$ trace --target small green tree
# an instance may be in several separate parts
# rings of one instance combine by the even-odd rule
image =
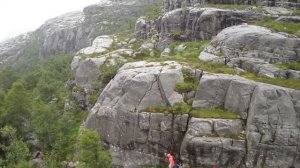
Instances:
[[[22,82],[18,81],[14,83],[12,87],[9,91],[5,99],[4,104],[3,116],[4,118],[4,123],[12,126],[18,130],[16,131],[24,132],[26,128],[24,128],[25,121],[29,121],[29,115],[30,117],[29,109],[29,105],[28,107],[29,102],[23,85]]]
[[[30,155],[29,149],[26,143],[21,140],[21,139],[17,137],[16,131],[17,130],[9,126],[6,126],[0,129],[0,137],[1,141],[0,146],[1,151],[3,151],[5,155],[5,162],[9,168],[12,167],[17,167],[17,165],[24,165],[27,161]]]
[[[99,134],[95,131],[87,129],[81,128],[79,134],[78,139],[76,145],[76,150],[77,154],[75,158],[75,160],[79,161],[79,167],[84,168],[111,168],[112,166],[111,158],[108,152],[103,150],[103,149],[100,144],[99,145],[100,139]]]

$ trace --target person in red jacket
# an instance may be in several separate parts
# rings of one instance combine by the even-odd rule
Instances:
[[[174,168],[172,167],[176,164],[175,163],[174,157],[171,152],[170,152],[167,154],[166,155],[168,158],[169,165],[168,168]]]

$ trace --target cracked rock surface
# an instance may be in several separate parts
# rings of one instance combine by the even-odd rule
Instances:
[[[275,63],[288,63],[300,60],[300,38],[292,38],[282,34],[274,33],[270,30],[263,27],[251,25],[239,25],[227,28],[222,31],[214,38],[210,44],[204,51],[199,54],[199,60],[219,62],[227,65],[231,67],[237,67],[249,71],[258,75],[273,78],[277,77],[282,78],[300,79],[300,72],[293,70],[285,70],[272,65]]]
[[[163,39],[173,35],[181,36],[181,38],[192,39],[208,39],[216,35],[223,29],[230,26],[237,25],[245,22],[249,20],[261,18],[263,16],[249,11],[242,11],[212,8],[205,8],[193,7],[185,9],[181,8],[173,10],[164,14],[161,20],[160,25],[160,35]]]
[[[235,112],[240,118],[233,119],[194,118],[186,114],[180,115],[165,115],[161,112],[153,113],[147,112],[147,108],[162,105],[173,104],[177,102],[183,102],[183,96],[174,91],[176,82],[183,82],[182,69],[186,68],[175,62],[141,62],[126,63],[105,88],[94,107],[90,110],[90,114],[85,122],[85,127],[97,130],[101,135],[102,141],[110,147],[115,165],[127,167],[134,167],[150,165],[157,165],[164,162],[164,152],[172,149],[178,158],[182,160],[185,167],[209,167],[216,165],[223,167],[265,167],[269,168],[278,167],[287,168],[291,166],[299,167],[300,163],[300,157],[298,149],[299,143],[299,135],[300,91],[252,81],[241,77],[224,74],[216,74],[204,73],[201,78],[193,100],[193,108],[222,108]]]
[[[246,133],[247,145],[243,147],[247,150],[244,164],[248,167],[286,167],[293,166],[298,167],[300,163],[298,147],[299,145],[299,118],[300,110],[299,105],[300,97],[300,91],[276,86],[272,85],[254,82],[237,76],[214,74],[204,74],[200,81],[198,90],[195,97],[193,104],[194,107],[222,107],[235,112],[240,115],[240,118],[246,120]]]
[[[173,116],[171,115],[165,116],[161,113],[147,113],[144,109],[157,105],[164,105],[168,102],[172,104],[176,102],[183,102],[183,96],[174,91],[176,82],[184,81],[181,73],[182,66],[175,62],[153,63],[147,63],[143,61],[142,62],[128,63],[123,66],[115,77],[106,87],[101,94],[97,102],[91,111],[85,123],[86,127],[95,129],[101,133],[101,139],[114,149],[113,155],[115,155],[113,161],[115,165],[119,165],[127,167],[159,163],[164,156],[164,153],[174,145],[179,153],[180,148],[180,144],[183,138],[186,127],[188,116],[186,115]],[[134,157],[139,154],[146,157]],[[166,101],[162,95],[165,94]],[[124,157],[119,156],[120,152]]]

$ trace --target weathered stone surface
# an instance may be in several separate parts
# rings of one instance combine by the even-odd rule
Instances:
[[[216,128],[217,134],[219,132],[225,133],[222,135],[229,135],[230,130],[235,133],[239,133],[242,127],[238,128],[233,125],[240,125],[239,120],[232,120],[204,119],[200,119],[192,118],[188,125],[188,129],[181,146],[181,158],[184,163],[184,167],[192,167],[211,166],[215,165],[229,167],[237,167],[243,164],[243,159],[247,153],[245,148],[246,144],[244,140],[234,140],[229,138],[211,137],[206,137],[212,133],[214,128]],[[233,127],[228,126],[232,125]]]
[[[225,99],[227,92],[228,89],[233,79],[234,80],[242,79],[241,77],[219,74],[215,74],[217,75],[205,75],[201,78],[199,86],[200,86],[200,88],[196,89],[200,91],[196,92],[195,98],[193,103],[193,107],[196,108],[211,108],[222,107],[225,103]]]
[[[145,39],[149,37],[149,34],[152,27],[152,25],[151,21],[147,21],[145,17],[141,17],[136,21],[135,28],[135,37],[138,39]]]
[[[176,82],[183,81],[181,69],[183,67],[175,62],[154,63],[137,62],[133,63],[128,63],[123,66],[113,80],[109,83],[101,94],[96,104],[92,109],[86,121],[85,126],[97,130],[101,133],[101,139],[105,142],[119,150],[128,154],[128,159],[125,157],[119,158],[116,164],[125,166],[132,159],[132,163],[135,163],[134,157],[129,157],[129,155],[135,155],[140,152],[144,155],[152,155],[160,158],[164,157],[163,153],[170,149],[179,152],[181,142],[183,138],[188,118],[187,115],[172,117],[171,115],[165,116],[161,113],[151,113],[143,112],[143,109],[157,105],[161,105],[169,103],[172,104],[183,101],[183,96],[174,91]],[[145,164],[149,163],[152,157],[144,157],[139,162]],[[166,96],[166,101],[163,97],[162,94]],[[119,163],[123,160],[127,162]],[[158,162],[157,157],[155,162]]]
[[[65,53],[77,50],[83,47],[88,44],[82,44],[82,39],[83,34],[84,34],[80,28],[84,21],[84,16],[83,12],[79,11],[77,12],[72,12],[50,19],[43,24],[40,28],[35,31],[35,33],[42,37],[42,48],[41,55],[46,57],[57,53]]]
[[[184,9],[180,8],[169,12],[164,15],[161,20],[160,35],[163,39],[173,35],[173,38],[178,38],[177,35],[181,38],[190,39],[208,39],[216,35],[223,29],[230,26],[240,24],[252,19],[261,18],[263,16],[247,11],[242,11],[230,10],[211,8],[190,8]]]
[[[247,119],[246,132],[247,145],[246,166],[251,167],[281,167],[298,166],[300,162],[298,148],[299,143],[298,136],[300,132],[299,127],[300,91],[267,84],[258,83],[239,77],[227,75],[204,74],[200,82],[193,106],[196,107],[216,107],[228,109],[238,113],[242,119]],[[219,127],[212,129],[220,136],[224,136],[228,131],[227,127],[223,121],[219,121],[213,125]],[[195,136],[195,131],[190,131],[195,128],[190,126],[186,135]],[[233,123],[239,131],[241,124]],[[198,134],[198,136],[203,136],[203,134]],[[196,126],[200,128],[200,124]],[[204,130],[212,130],[210,128]],[[190,124],[195,123],[190,121]],[[202,143],[202,141],[197,143]]]
[[[71,12],[48,20],[35,31],[31,33],[30,38],[26,40],[25,36],[21,36],[4,42],[0,45],[0,66],[10,66],[3,63],[11,60],[15,60],[16,57],[23,56],[21,51],[27,44],[27,40],[36,47],[40,46],[36,52],[43,58],[60,54],[74,53],[83,48],[91,45],[94,39],[98,36],[106,34],[114,34],[124,23],[124,16],[129,17],[138,17],[140,7],[154,3],[159,3],[161,0],[141,0],[137,1],[133,0],[124,0],[120,1],[110,0],[106,0],[99,3],[85,7],[83,11]]]
[[[79,53],[76,54],[87,54],[85,55],[99,53],[106,51],[108,47],[109,48],[112,45],[113,41],[114,41],[112,37],[105,35],[101,36],[98,36],[93,42],[92,46],[84,48],[77,52]]]
[[[99,77],[101,76],[99,67],[105,63],[108,65],[115,65],[117,61],[118,62],[126,62],[127,60],[123,57],[124,55],[131,56],[133,55],[133,51],[130,49],[119,49],[106,54],[91,58],[87,58],[79,62],[78,61],[80,58],[80,56],[75,56],[71,64],[73,68],[72,68],[75,73],[74,78],[75,76],[75,84],[80,87],[87,90],[91,90],[91,89],[93,82],[96,82]]]
[[[288,167],[294,165],[297,167],[300,163],[298,150],[299,140],[298,138],[299,134],[299,105],[300,91],[263,84],[259,84],[255,89],[252,96],[251,105],[249,109],[249,116],[247,122],[247,129],[248,149],[247,164],[251,167]]]
[[[274,33],[267,29],[262,27],[250,25],[240,25],[238,26],[233,26],[225,29],[216,36],[210,44],[204,51],[200,53],[199,59],[206,61],[220,62],[232,67],[237,67],[254,73],[260,76],[263,76],[273,78],[277,77],[282,78],[289,78],[289,71],[281,69],[272,65],[271,63],[288,63],[294,61],[300,60],[299,54],[300,38],[290,38],[284,35],[278,33]],[[297,77],[293,78],[297,80]]]
[[[0,67],[6,62],[10,60],[16,59],[18,55],[26,46],[31,36],[31,33],[25,33],[27,34],[20,35],[16,37],[9,39],[0,43]]]

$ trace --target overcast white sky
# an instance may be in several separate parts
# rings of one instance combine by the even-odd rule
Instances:
[[[98,2],[102,0],[1,0],[0,5],[0,42],[4,40],[20,34],[29,31],[35,30],[47,20],[49,19],[65,13],[78,10],[82,10],[86,6],[87,6]]]

